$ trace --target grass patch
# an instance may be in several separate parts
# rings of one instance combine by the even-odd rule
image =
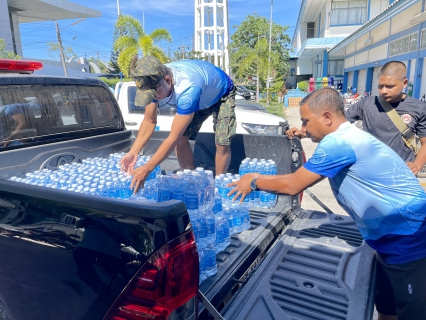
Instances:
[[[284,104],[273,101],[272,100],[270,104],[268,107],[266,99],[260,99],[259,103],[263,105],[268,111],[269,113],[285,118],[285,114],[283,110],[283,108]]]

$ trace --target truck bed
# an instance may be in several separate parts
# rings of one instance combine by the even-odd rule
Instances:
[[[106,157],[113,152],[127,151],[131,145],[137,132],[126,131],[2,152],[0,168],[0,230],[1,260],[9,262],[0,266],[0,287],[8,289],[0,291],[0,313],[5,314],[6,319],[26,319],[29,313],[34,319],[102,319],[109,307],[138,268],[136,263],[144,263],[153,251],[188,229],[189,220],[183,203],[176,201],[158,204],[152,203],[147,204],[132,200],[108,199],[18,183],[6,180],[12,176],[44,168],[53,169],[62,164],[81,160],[90,157]],[[279,196],[277,205],[270,210],[251,211],[251,228],[232,237],[231,245],[217,256],[218,273],[204,282],[199,288],[219,310],[239,287],[240,283],[275,241],[286,225],[294,219],[300,208],[299,196]],[[118,275],[116,270],[101,270],[108,265],[97,264],[91,276],[82,274],[79,264],[83,261],[75,257],[75,250],[83,235],[75,221],[87,217],[101,221],[110,221],[115,227],[111,230],[120,232],[111,236],[126,244],[131,243],[131,247],[139,253],[138,259],[130,263],[134,257],[122,262],[126,263]],[[284,136],[237,135],[233,141],[230,172],[237,172],[240,161],[246,157],[272,159],[276,161],[279,173],[289,173],[301,166],[302,150],[299,140],[290,141]],[[193,145],[197,165],[201,165],[208,169],[214,169],[214,134],[200,134]],[[143,150],[144,154],[153,154],[168,132],[155,132],[150,142]],[[170,171],[178,169],[176,158],[172,154],[161,166],[163,170]],[[295,151],[299,159],[293,162],[292,155]],[[209,317],[201,308],[201,318]],[[89,280],[95,275],[98,282]]]
[[[374,295],[371,291],[373,287],[374,277],[374,251],[365,243],[352,219],[347,216],[335,215],[317,211],[302,211],[293,223],[285,228],[283,233],[253,276],[224,312],[224,316],[227,320],[240,319],[281,319],[313,319],[330,320],[371,319],[373,312],[373,299]]]

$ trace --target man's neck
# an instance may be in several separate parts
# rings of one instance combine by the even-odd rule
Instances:
[[[391,101],[388,103],[395,104],[396,104],[400,102],[406,98],[406,94],[405,93],[401,93],[401,94],[398,98],[393,101]]]

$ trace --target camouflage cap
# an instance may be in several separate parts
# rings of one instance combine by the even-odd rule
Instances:
[[[134,68],[130,69],[130,74],[132,78],[135,82],[138,89],[136,92],[135,100],[134,104],[137,106],[145,106],[151,103],[155,96],[156,91],[158,83],[163,79],[166,74],[162,63],[156,58],[152,56],[145,56],[136,61]]]

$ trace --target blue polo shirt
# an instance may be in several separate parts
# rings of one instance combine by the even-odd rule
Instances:
[[[318,145],[312,157],[304,166],[307,170],[328,178],[334,195],[337,201],[355,221],[365,241],[389,264],[397,264],[413,261],[426,257],[426,194],[417,179],[404,162],[393,150],[369,134],[345,122],[334,132],[326,136]]]
[[[200,60],[180,60],[166,64],[172,71],[173,75],[173,87],[169,96],[159,101],[158,104],[159,108],[169,106],[173,106],[177,108],[177,114],[184,115],[189,115],[199,110],[207,108],[213,105],[222,97],[231,91],[234,86],[232,81],[226,73],[212,64],[208,62]]]

